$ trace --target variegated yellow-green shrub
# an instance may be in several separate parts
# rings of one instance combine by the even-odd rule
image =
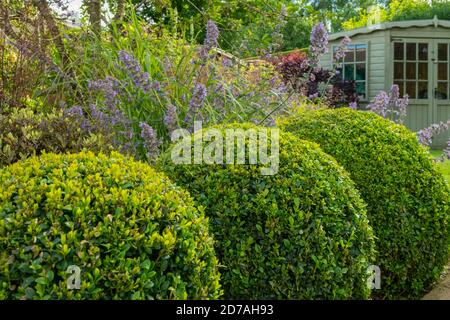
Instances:
[[[0,167],[13,163],[19,160],[23,159],[46,152],[62,153],[69,152],[74,153],[86,149],[91,151],[108,153],[114,149],[112,141],[113,137],[113,132],[108,132],[105,130],[82,130],[84,117],[74,114],[70,114],[61,109],[53,109],[49,111],[40,110],[38,106],[31,105],[24,108],[8,108],[5,110],[0,110]]]
[[[207,299],[220,297],[219,277],[212,239],[208,233],[208,221],[200,210],[196,209],[188,193],[173,185],[166,176],[157,172],[149,166],[116,153],[110,156],[83,152],[78,154],[64,155],[47,154],[21,161],[0,170],[0,298],[5,299]],[[80,267],[80,285],[78,290],[73,274],[67,271],[70,266]]]

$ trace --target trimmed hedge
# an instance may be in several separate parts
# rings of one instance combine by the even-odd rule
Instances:
[[[0,170],[0,299],[203,299],[216,298],[220,296],[219,275],[212,240],[208,234],[207,218],[195,208],[189,195],[175,186],[163,175],[156,172],[149,166],[114,153],[110,157],[83,152],[79,154],[67,155],[46,154],[16,163]],[[67,282],[71,274],[66,272],[71,264],[81,268],[81,289],[68,289]]]
[[[331,155],[348,171],[368,206],[368,216],[375,233],[378,254],[377,261],[381,269],[381,289],[377,296],[383,298],[420,298],[424,292],[437,278],[448,260],[449,228],[448,224],[449,210],[449,192],[442,175],[439,173],[426,149],[419,145],[415,135],[403,126],[396,124],[373,113],[342,108],[338,109],[304,112],[279,121],[280,127],[295,134],[300,138],[317,142],[325,152]]]
[[[198,204],[204,206],[206,215],[210,218],[210,228],[214,235],[218,259],[224,266],[221,278],[225,297],[231,299],[334,299],[367,298],[369,294],[367,286],[367,271],[373,252],[373,237],[366,215],[364,205],[347,173],[329,156],[322,152],[316,144],[297,139],[291,134],[280,133],[279,171],[274,175],[262,175],[260,169],[267,166],[262,164],[195,164],[174,164],[171,159],[172,147],[161,156],[157,165],[179,184],[189,190]],[[226,129],[257,129],[253,124],[233,124],[214,128],[226,136]],[[200,142],[201,130],[188,139],[191,143]],[[249,148],[249,139],[245,139],[245,146]],[[226,147],[224,142],[224,158],[226,153]],[[203,147],[210,144],[203,141]]]

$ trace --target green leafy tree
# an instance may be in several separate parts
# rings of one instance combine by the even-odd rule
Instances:
[[[343,28],[347,30],[365,26],[371,24],[376,15],[378,19],[378,22],[391,21],[417,20],[428,19],[433,19],[435,15],[439,19],[446,20],[450,20],[450,4],[448,0],[436,0],[432,1],[422,0],[392,0],[383,6],[381,5],[378,6],[378,11],[371,8],[362,8],[357,16],[349,19],[342,24]]]

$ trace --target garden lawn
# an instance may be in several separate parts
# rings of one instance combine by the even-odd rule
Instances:
[[[450,160],[447,160],[443,162],[438,162],[438,166],[448,183],[449,182],[450,184]],[[437,150],[433,150],[429,152],[433,155],[432,156],[436,158],[441,156],[442,155],[442,151]]]

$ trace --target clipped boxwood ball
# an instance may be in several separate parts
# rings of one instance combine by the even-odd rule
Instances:
[[[279,121],[280,126],[302,138],[317,142],[325,152],[331,155],[348,171],[368,206],[368,216],[375,235],[378,255],[376,263],[381,268],[381,290],[376,290],[376,296],[383,298],[419,298],[439,275],[447,261],[449,238],[448,220],[449,214],[449,193],[442,175],[437,171],[426,149],[419,145],[415,135],[403,126],[398,125],[371,112],[357,111],[347,108],[312,111],[297,114]]]
[[[172,152],[179,149],[176,143],[160,157],[158,164],[176,183],[188,189],[198,205],[204,206],[215,241],[216,253],[223,268],[221,279],[225,297],[229,299],[344,299],[368,297],[367,271],[373,252],[373,236],[367,219],[364,205],[347,173],[315,144],[297,139],[294,135],[279,133],[279,168],[271,175],[263,175],[260,169],[270,167],[262,162],[249,165],[249,150],[256,140],[245,138],[247,164],[237,164],[237,154],[234,164],[187,164],[174,164]],[[228,156],[227,147],[232,157],[239,151],[225,141],[230,129],[255,130],[259,128],[250,124],[232,124],[213,128],[222,136],[215,141],[223,140],[223,160]],[[209,130],[202,130],[187,138],[187,145],[203,145],[205,153],[213,143],[204,138]],[[267,150],[271,150],[274,140],[270,140]]]
[[[218,269],[212,239],[208,234],[208,223],[204,215],[195,208],[189,194],[175,186],[163,175],[156,172],[149,166],[114,153],[110,157],[83,152],[79,154],[67,155],[46,154],[13,164],[0,170],[0,299],[202,299],[217,298],[220,294]],[[77,286],[78,270],[80,282]]]

